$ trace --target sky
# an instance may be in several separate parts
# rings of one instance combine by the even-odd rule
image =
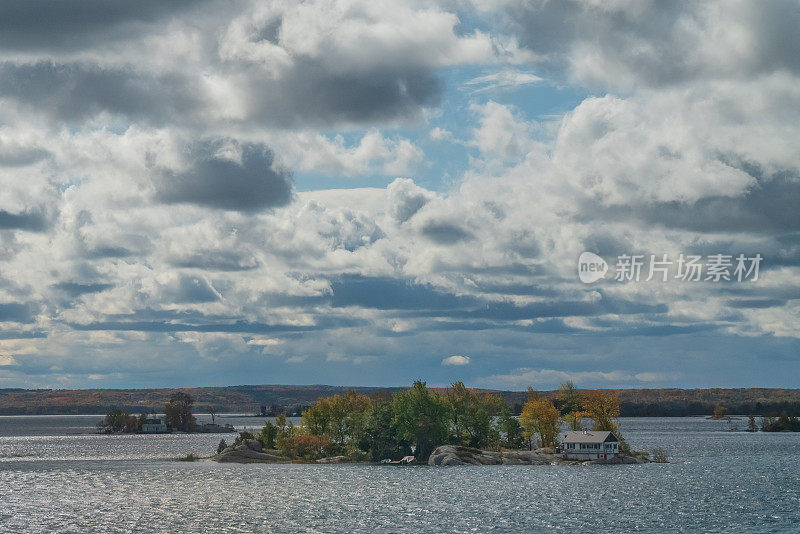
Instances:
[[[464,0],[460,1],[369,0],[249,1],[8,0],[0,3],[0,388],[176,387],[251,384],[406,385],[418,377],[438,386],[462,379],[467,385],[504,389],[550,389],[569,379],[581,387],[800,387],[800,3],[793,1]],[[579,260],[588,251],[605,276],[589,282],[580,279]],[[686,276],[690,257],[700,266],[699,279]]]

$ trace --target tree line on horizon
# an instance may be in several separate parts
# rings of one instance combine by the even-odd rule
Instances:
[[[174,393],[181,392],[191,395],[199,405],[215,407],[219,411],[260,413],[263,406],[264,415],[273,416],[278,413],[299,414],[313,404],[317,398],[353,389],[362,394],[372,395],[379,392],[391,394],[404,388],[352,388],[328,386],[228,386],[198,388],[123,390],[36,390],[0,389],[0,415],[89,414],[105,413],[113,409],[135,413],[161,409]],[[625,417],[650,416],[710,416],[717,405],[725,405],[732,414],[777,417],[784,412],[791,416],[800,416],[800,389],[754,388],[718,389],[669,389],[607,390],[618,392],[620,399],[620,416]],[[493,391],[507,402],[514,415],[518,415],[527,399],[527,391]],[[555,391],[539,391],[540,396],[551,398],[557,407],[561,409]]]

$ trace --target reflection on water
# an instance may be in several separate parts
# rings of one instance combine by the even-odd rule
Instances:
[[[223,435],[149,435],[110,436],[90,434],[98,416],[0,418],[0,532],[76,532],[196,532],[222,530],[229,532],[485,532],[514,532],[583,530],[603,525],[617,531],[800,531],[800,468],[796,459],[800,444],[800,434],[727,432],[728,424],[699,418],[623,419],[623,430],[629,442],[638,449],[666,448],[674,462],[668,465],[614,466],[498,466],[442,468],[411,468],[335,465],[242,465],[207,462],[186,463],[170,460],[185,453],[209,454]],[[241,427],[259,428],[264,421],[259,418],[217,419]]]

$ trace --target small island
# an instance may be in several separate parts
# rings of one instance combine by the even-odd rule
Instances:
[[[216,411],[213,406],[208,406],[207,410],[213,419],[211,423],[198,424],[192,412],[195,399],[189,394],[182,392],[174,392],[164,407],[164,417],[143,413],[138,416],[133,415],[128,412],[118,409],[111,410],[96,426],[99,433],[107,434],[120,433],[138,433],[153,434],[177,432],[222,433],[231,433],[236,431],[231,424],[219,425],[215,424]]]
[[[344,394],[320,398],[302,414],[300,425],[295,425],[282,414],[278,414],[274,423],[268,420],[257,435],[242,431],[230,445],[223,439],[210,459],[220,462],[259,463],[337,463],[352,462],[397,465],[415,464],[437,466],[466,465],[532,465],[633,464],[667,461],[666,453],[658,449],[651,454],[631,450],[619,431],[620,402],[617,393],[602,391],[579,392],[570,381],[562,385],[553,402],[531,390],[518,418],[512,415],[510,408],[500,397],[466,388],[462,382],[456,382],[446,389],[428,388],[425,382],[417,381],[408,390],[368,397],[351,390]],[[591,429],[583,428],[586,421],[591,421]],[[561,431],[565,423],[570,430]]]

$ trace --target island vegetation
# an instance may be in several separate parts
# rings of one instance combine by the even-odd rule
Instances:
[[[268,420],[257,435],[243,431],[230,446],[223,440],[219,443],[216,459],[256,461],[263,455],[286,461],[365,461],[379,462],[413,456],[423,463],[438,446],[452,446],[488,451],[547,449],[552,455],[558,445],[558,435],[565,420],[571,429],[581,430],[588,419],[591,429],[612,431],[620,440],[620,452],[630,456],[631,452],[619,432],[620,402],[617,393],[608,391],[581,392],[570,382],[563,384],[555,397],[561,409],[550,400],[531,389],[518,419],[512,415],[511,407],[498,395],[472,390],[457,381],[445,390],[432,390],[422,381],[416,381],[410,388],[390,394],[382,393],[368,396],[352,390],[319,399],[303,412],[299,426],[295,425],[282,414],[278,414],[274,423]]]
[[[761,430],[765,432],[800,432],[800,419],[795,416],[789,416],[785,411],[778,417],[768,415],[763,417],[761,421]]]
[[[192,396],[184,392],[174,392],[164,406],[165,422],[170,429],[187,432],[196,431],[198,427],[196,419],[192,414],[194,400]],[[120,409],[112,409],[102,421],[97,424],[98,431],[102,433],[133,433],[141,431],[142,427],[147,421],[148,416],[145,412],[137,416]],[[213,408],[210,413],[215,416]]]

